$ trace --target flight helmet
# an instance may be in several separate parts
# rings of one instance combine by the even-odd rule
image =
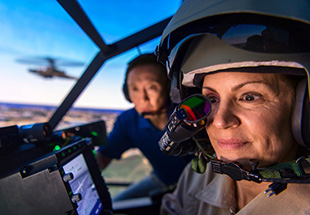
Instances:
[[[185,0],[164,31],[159,45],[156,50],[159,61],[166,65],[171,82],[171,100],[177,103],[195,92],[201,92],[200,88],[204,75],[224,71],[233,71],[279,73],[288,74],[297,79],[298,83],[296,90],[295,105],[292,117],[292,130],[295,140],[305,147],[310,148],[309,119],[309,82],[310,60],[310,1],[274,0],[237,0],[233,1],[227,0]]]

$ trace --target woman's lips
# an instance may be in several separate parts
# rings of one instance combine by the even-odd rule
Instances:
[[[236,149],[242,147],[248,143],[248,142],[236,139],[218,139],[218,144],[221,148],[228,149]]]

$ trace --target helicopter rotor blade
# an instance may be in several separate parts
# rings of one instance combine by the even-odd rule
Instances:
[[[83,66],[84,64],[84,63],[77,61],[66,59],[57,58],[47,57],[29,57],[25,58],[21,58],[16,60],[16,62],[25,64],[29,64],[43,66],[48,66],[52,67],[59,66],[72,66],[70,67],[79,66]]]

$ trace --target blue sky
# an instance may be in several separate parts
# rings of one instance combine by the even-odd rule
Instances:
[[[56,78],[52,79],[44,79],[28,72],[28,68],[36,68],[39,66],[16,63],[16,59],[43,57],[48,56],[57,58],[83,62],[85,66],[77,67],[59,67],[72,76],[80,76],[87,67],[99,50],[96,46],[71,18],[56,0],[37,1],[33,0],[0,0],[0,71],[1,77],[0,92],[0,102],[11,102],[55,105],[59,105],[76,82],[73,80]],[[148,1],[138,0],[115,0],[111,1],[105,0],[81,0],[78,1],[106,43],[111,44],[134,33],[173,15],[182,2],[179,0],[152,0]],[[136,48],[106,62],[74,105],[80,107],[125,109],[133,106],[124,99],[121,91],[126,63],[139,54]],[[159,40],[159,38],[139,47],[142,53],[153,52]]]

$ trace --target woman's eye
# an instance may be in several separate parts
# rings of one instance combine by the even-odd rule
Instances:
[[[207,97],[211,104],[219,103],[220,99],[219,93],[218,95],[216,92],[209,90],[205,88],[205,89],[202,90],[202,94],[206,97]]]
[[[208,97],[209,101],[213,104],[218,102],[218,99],[215,97]]]
[[[244,101],[249,102],[254,101],[260,98],[262,96],[258,95],[250,94],[244,94],[246,95],[242,95],[240,99],[242,101]]]

